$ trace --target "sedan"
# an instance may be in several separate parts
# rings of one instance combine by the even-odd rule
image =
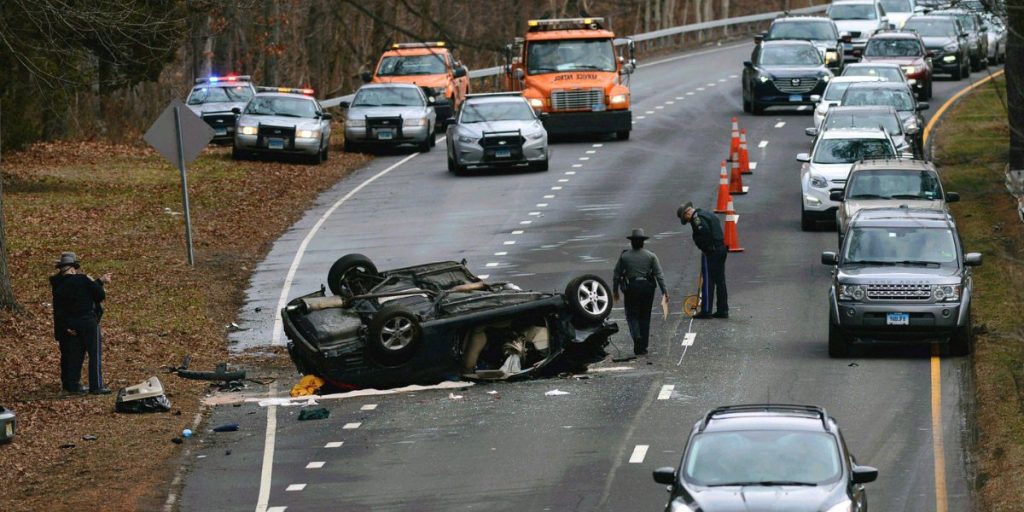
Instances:
[[[327,159],[331,130],[331,114],[325,112],[317,100],[313,98],[311,89],[261,88],[259,92],[250,100],[243,110],[233,109],[238,118],[232,153],[233,158],[240,159],[252,154],[275,155],[296,155],[305,157],[311,163],[318,163]]]
[[[851,84],[859,82],[872,82],[883,81],[886,79],[876,76],[842,76],[831,79],[822,96],[815,95],[811,97],[812,101],[817,99],[817,104],[813,114],[814,126],[820,129],[823,120],[829,110],[834,107],[841,105],[842,97],[846,90]]]
[[[420,87],[410,84],[380,84],[373,83],[360,86],[351,103],[343,102],[339,105],[348,108],[345,126],[345,149],[349,152],[355,152],[370,147],[392,147],[404,145],[414,145],[420,152],[428,152],[436,143],[434,133],[436,122],[436,114],[432,104],[432,98],[428,98]]]
[[[863,54],[863,63],[891,63],[900,66],[908,82],[917,94],[920,101],[928,100],[932,94],[932,62],[928,51],[919,35],[909,32],[886,32],[874,35],[868,42]]]
[[[547,171],[549,163],[548,136],[539,116],[520,93],[494,93],[468,96],[457,118],[448,119],[447,138],[448,170],[455,174],[462,174],[471,167],[502,167],[523,166],[540,171]]]
[[[910,133],[904,131],[902,123],[896,110],[890,106],[839,106],[830,109],[825,116],[820,128],[806,128],[805,133],[810,136],[815,137],[825,131],[835,129],[882,128],[889,134],[900,157],[920,156],[923,150],[914,144],[918,132]]]

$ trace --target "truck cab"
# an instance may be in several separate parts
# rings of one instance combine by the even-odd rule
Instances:
[[[532,107],[542,115],[546,130],[552,135],[568,135],[602,133],[614,133],[621,140],[628,139],[632,125],[628,77],[635,69],[634,46],[632,40],[616,40],[613,32],[604,27],[604,18],[530,19],[526,35],[506,46],[505,87],[511,91],[521,91]],[[627,51],[625,56],[616,49],[616,43]]]
[[[427,97],[432,99],[437,118],[443,120],[453,116],[460,107],[470,89],[468,70],[454,56],[451,48],[443,41],[434,42],[396,43],[383,53],[373,70],[364,72],[361,77],[366,83],[405,83],[417,85],[423,89]],[[442,127],[439,122],[439,132]]]

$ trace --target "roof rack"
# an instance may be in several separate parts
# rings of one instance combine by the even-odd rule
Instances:
[[[522,91],[507,91],[505,92],[479,93],[467,94],[466,99],[472,98],[483,97],[495,97],[508,96],[515,97],[522,96]]]
[[[710,410],[705,416],[699,428],[700,433],[704,431],[711,420],[717,415],[732,413],[755,412],[786,412],[809,413],[816,416],[820,419],[825,430],[831,432],[831,428],[828,421],[829,416],[823,407],[811,405],[785,404],[743,404],[741,405],[722,406]]]
[[[196,78],[194,83],[197,84],[209,83],[232,82],[244,82],[251,81],[251,75],[230,75],[222,77],[215,76]]]
[[[546,19],[532,19],[528,21],[528,32],[534,32],[552,30],[583,29],[597,30],[604,28],[605,19],[602,17],[591,17],[589,18],[568,18]]]
[[[443,41],[433,41],[429,42],[416,42],[394,43],[391,46],[392,49],[425,48],[442,48],[447,46],[447,43]]]

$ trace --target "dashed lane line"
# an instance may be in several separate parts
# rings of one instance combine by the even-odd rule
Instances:
[[[675,386],[670,384],[666,384],[668,385],[663,385],[657,397],[658,400],[666,400],[670,398]]]
[[[636,445],[629,459],[629,463],[636,464],[643,463],[649,448],[649,445]]]
[[[360,410],[365,411],[369,411],[374,410],[379,406],[376,404],[366,404],[362,406],[361,406]]]
[[[286,491],[289,492],[295,492],[304,490],[307,485],[308,484],[302,483],[298,483],[300,484],[291,484],[287,486]]]
[[[339,448],[343,446],[344,442],[340,441],[335,441],[337,442],[329,442],[325,444],[324,448],[330,449]]]
[[[786,124],[785,122],[781,121],[774,125],[775,128],[781,128],[785,126]]]
[[[493,254],[496,256],[505,256],[509,253],[506,251],[500,251]]]
[[[758,147],[761,148],[765,148],[769,143],[769,141],[765,140],[763,140],[759,142]]]
[[[313,462],[309,462],[306,466],[305,469],[321,469],[325,466],[325,461],[311,461]]]

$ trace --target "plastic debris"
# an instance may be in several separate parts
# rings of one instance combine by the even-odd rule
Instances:
[[[494,390],[492,390],[485,392],[488,394],[494,395],[498,393],[498,392]]]
[[[94,441],[98,439],[97,436],[89,434],[82,436],[82,438],[83,440],[88,441]]]
[[[191,437],[193,433],[191,429],[185,428],[182,432],[182,437],[187,438]]]
[[[450,393],[448,398],[452,400],[458,400],[463,398],[463,395],[457,395],[453,393]]]
[[[319,408],[315,409],[303,409],[300,413],[298,417],[298,421],[317,420],[326,419],[330,416],[330,411],[325,408]]]
[[[220,425],[212,429],[213,432],[231,432],[239,430],[239,424],[235,423],[227,423],[229,424]]]
[[[297,397],[315,395],[325,383],[325,380],[315,375],[305,375],[292,389],[290,393],[291,397]]]
[[[118,391],[115,404],[115,411],[125,413],[167,412],[171,410],[171,404],[166,396],[162,385],[158,378],[154,376],[138,385],[122,388]]]
[[[569,395],[570,393],[556,389],[548,391],[544,394],[547,396],[556,396]]]

